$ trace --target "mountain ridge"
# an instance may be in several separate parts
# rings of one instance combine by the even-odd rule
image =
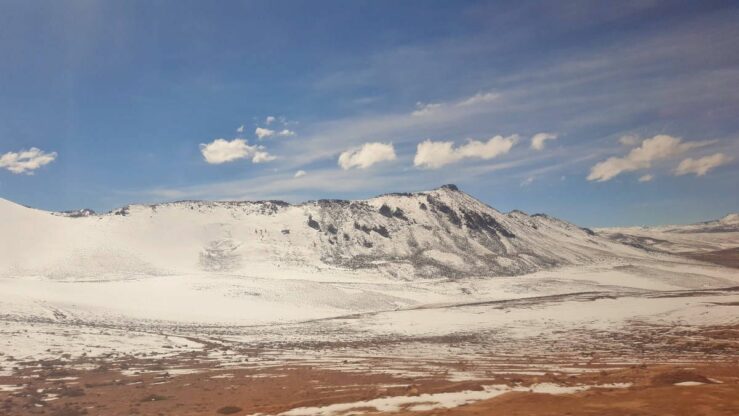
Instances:
[[[592,231],[544,214],[529,215],[521,211],[503,213],[449,184],[430,191],[386,194],[364,200],[315,200],[293,205],[283,201],[181,201],[147,205],[130,205],[102,214],[77,211],[74,215],[27,209],[17,205],[2,217],[11,218],[8,235],[23,236],[17,239],[1,241],[7,254],[0,259],[0,275],[39,275],[59,278],[112,276],[118,278],[135,275],[198,273],[263,274],[267,276],[302,275],[311,271],[331,269],[337,273],[363,271],[393,276],[400,279],[519,275],[564,265],[590,263],[623,255],[640,256],[642,251],[597,236]]]
[[[737,249],[737,240],[739,236],[739,213],[729,213],[721,218],[712,220],[682,225],[675,224],[671,225],[655,226],[613,227],[595,228],[596,233],[606,238],[639,248],[664,253],[679,253],[691,255],[698,253],[704,253],[715,252],[720,253],[726,250]]]

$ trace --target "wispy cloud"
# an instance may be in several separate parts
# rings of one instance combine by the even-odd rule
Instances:
[[[436,110],[441,108],[443,104],[437,103],[429,103],[423,104],[425,103],[418,102],[416,105],[417,109],[410,114],[413,116],[418,117],[427,116],[433,114]]]
[[[464,99],[455,105],[463,107],[466,106],[472,106],[476,105],[489,103],[500,99],[501,94],[493,92],[486,92],[484,93],[480,92],[470,97],[465,99]]]
[[[297,134],[293,131],[288,129],[276,130],[269,129],[260,127],[255,128],[255,134],[259,140],[265,139],[266,138],[278,136],[285,137],[295,136]]]
[[[500,99],[502,94],[493,92],[480,92],[472,96],[464,98],[455,102],[446,102],[428,103],[416,102],[416,110],[411,113],[412,116],[419,117],[433,115],[451,108],[458,107],[469,107],[485,105]]]
[[[523,186],[528,186],[532,183],[534,182],[535,178],[534,176],[529,176],[522,181],[521,181],[520,185]]]
[[[530,147],[535,150],[540,151],[538,150],[543,150],[545,146],[545,142],[548,140],[554,140],[558,137],[556,134],[543,132],[542,133],[538,133],[531,137],[531,143]]]
[[[315,197],[317,193],[334,193],[338,195],[349,193],[365,192],[370,189],[377,189],[386,192],[390,190],[404,190],[423,189],[426,185],[422,178],[410,178],[399,186],[395,172],[389,172],[375,171],[373,175],[360,174],[355,170],[327,169],[320,169],[301,176],[296,180],[296,173],[288,172],[282,172],[241,179],[174,188],[160,187],[147,190],[143,193],[154,200],[163,198],[170,199],[212,199],[217,200],[234,199],[243,200],[266,199],[281,199],[296,202]]]

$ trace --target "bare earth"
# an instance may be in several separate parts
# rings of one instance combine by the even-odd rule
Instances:
[[[60,359],[17,363],[13,375],[0,377],[0,413],[7,416],[40,414],[57,416],[96,415],[180,415],[257,414],[324,415],[371,414],[383,409],[372,400],[401,397],[399,404],[386,414],[411,415],[664,415],[736,415],[739,409],[739,326],[704,328],[698,331],[663,328],[636,328],[634,333],[605,333],[598,335],[608,345],[577,340],[573,342],[551,342],[551,353],[534,356],[510,354],[495,356],[497,347],[492,343],[489,357],[467,360],[462,357],[418,360],[408,357],[351,356],[353,349],[367,350],[380,345],[314,347],[312,351],[293,350],[296,354],[289,364],[281,358],[268,365],[275,351],[235,349],[231,346],[213,343],[201,351],[154,358],[129,356],[70,360]],[[432,406],[444,393],[481,394],[490,386],[516,390],[450,408]],[[421,341],[453,352],[455,348],[475,341],[449,338]],[[313,356],[328,351],[346,350],[346,355],[309,364]],[[485,369],[484,374],[456,381],[449,375]],[[208,359],[215,353],[231,354],[234,358],[230,364]],[[324,407],[333,404],[350,404],[341,408]]]

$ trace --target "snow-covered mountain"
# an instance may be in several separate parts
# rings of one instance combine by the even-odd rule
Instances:
[[[729,249],[739,247],[739,213],[731,213],[720,219],[684,225],[670,225],[650,227],[623,227],[601,228],[596,230],[599,235],[626,244],[641,248],[670,253],[681,253],[704,252]]]
[[[449,185],[428,192],[389,194],[358,201],[322,200],[293,205],[281,201],[235,202],[185,201],[152,205],[130,205],[105,214],[97,214],[88,210],[71,213],[54,213],[28,208],[0,199],[0,276],[39,276],[58,279],[118,279],[149,275],[201,273],[292,278],[319,271],[349,272],[359,270],[374,271],[400,279],[475,276],[517,275],[561,265],[586,264],[617,256],[644,256],[643,251],[599,236],[589,230],[543,214],[528,215],[519,211],[502,213]]]

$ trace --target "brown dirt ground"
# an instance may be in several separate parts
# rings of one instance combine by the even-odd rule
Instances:
[[[0,376],[0,416],[72,416],[93,415],[116,416],[166,416],[277,414],[298,407],[311,407],[368,400],[381,397],[478,390],[485,385],[503,384],[520,387],[545,382],[566,386],[583,385],[594,386],[613,383],[633,383],[627,389],[595,389],[568,395],[513,393],[451,409],[395,414],[420,416],[435,415],[662,415],[739,415],[739,357],[736,353],[739,326],[720,326],[666,333],[664,328],[647,331],[635,327],[630,336],[605,335],[592,345],[551,345],[552,354],[539,357],[507,355],[482,357],[477,360],[443,364],[450,370],[463,371],[490,368],[483,379],[458,382],[448,380],[442,368],[433,365],[435,377],[423,370],[439,360],[420,361],[382,356],[362,362],[362,367],[378,371],[357,370],[351,358],[339,362],[325,361],[318,366],[274,360],[255,364],[248,359],[255,351],[234,351],[240,368],[224,367],[221,361],[211,359],[202,351],[163,357],[80,358],[76,360],[65,358],[35,361],[15,361],[16,369],[12,376]],[[500,367],[501,363],[524,364],[528,371],[557,367],[574,368],[572,373],[547,373],[542,376],[527,376],[513,373],[518,366]],[[590,360],[574,359],[566,351],[577,346],[590,350]],[[707,383],[697,386],[674,386],[684,380]],[[373,414],[372,409],[356,409],[351,415]],[[398,370],[416,377],[381,372],[382,369]],[[178,374],[174,369],[196,369],[196,373]],[[625,363],[642,362],[647,364],[631,365]],[[656,346],[653,351],[643,346]]]
[[[427,412],[403,412],[393,414],[398,416],[403,415],[423,416],[432,415],[459,415],[552,416],[557,415],[586,416],[661,415],[690,416],[739,415],[739,365],[720,366],[698,366],[693,370],[686,370],[670,366],[661,366],[649,369],[629,370],[611,376],[617,379],[634,381],[634,386],[626,389],[594,389],[575,394],[557,395],[526,393],[511,393],[491,399],[452,409]],[[674,386],[676,382],[705,380],[708,378],[723,382],[694,386]]]
[[[0,414],[5,416],[28,415],[72,416],[89,415],[214,415],[225,414],[246,415],[254,413],[275,414],[292,408],[367,400],[378,397],[482,389],[481,385],[493,384],[526,385],[543,382],[551,382],[563,385],[592,385],[629,382],[634,385],[626,389],[594,389],[576,394],[558,395],[527,393],[510,393],[491,399],[456,408],[426,412],[402,412],[397,415],[638,415],[739,415],[739,362],[722,363],[656,366],[634,366],[622,369],[601,370],[577,375],[549,374],[537,377],[500,374],[486,380],[452,382],[442,379],[416,379],[380,374],[368,374],[326,370],[301,366],[282,366],[260,371],[205,368],[200,373],[170,376],[163,372],[124,376],[121,372],[103,369],[82,371],[69,370],[54,374],[34,372],[39,376],[30,378],[30,373],[0,379],[0,384],[23,383],[23,389],[12,392],[0,392]],[[686,387],[673,385],[683,381],[703,381],[711,384]],[[43,401],[51,393],[60,397],[51,401]],[[58,380],[65,377],[78,377],[74,380]]]

